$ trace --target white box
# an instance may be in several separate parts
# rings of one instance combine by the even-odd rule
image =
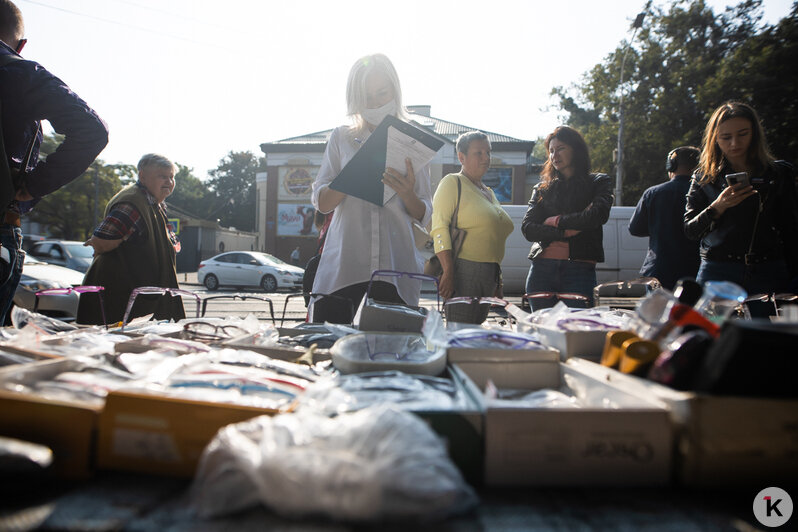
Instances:
[[[555,360],[547,363],[557,368],[558,378],[546,386],[558,388],[565,374],[572,376],[594,393],[598,393],[621,405],[618,409],[592,407],[576,409],[493,405],[486,402],[485,441],[485,483],[490,486],[524,485],[529,486],[557,485],[564,486],[587,485],[662,485],[670,482],[673,444],[673,433],[668,411],[662,406],[614,388]],[[540,388],[541,375],[550,372],[552,368],[542,369],[542,361],[534,361],[527,364],[513,364],[511,373],[502,363],[471,365],[467,373],[474,381],[483,382],[489,378],[499,387],[516,386],[526,380],[530,389]]]
[[[559,350],[563,361],[574,356],[596,361],[600,361],[607,333],[615,331],[606,329],[583,331],[567,331],[555,328],[551,328],[538,325],[536,329],[540,337],[542,342],[548,346]]]
[[[503,349],[482,349],[458,347],[448,347],[447,352],[448,363],[456,365],[469,376],[479,389],[483,390],[489,377],[499,386],[503,388],[535,388],[558,387],[560,381],[559,352],[555,350]]]
[[[720,396],[677,391],[665,386],[582,360],[570,360],[568,364],[629,393],[662,401],[670,410],[676,431],[678,452],[677,477],[684,484],[694,486],[733,486],[793,484],[798,476],[798,400]]]

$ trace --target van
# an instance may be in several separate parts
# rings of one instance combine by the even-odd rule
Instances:
[[[648,238],[634,237],[628,233],[628,223],[635,208],[630,206],[612,206],[608,221],[603,227],[603,245],[606,261],[597,264],[597,283],[601,283],[622,280],[628,280],[640,277],[639,271],[648,249]],[[524,294],[525,284],[530,262],[527,256],[531,245],[521,233],[521,224],[528,205],[502,205],[515,225],[513,233],[509,236],[506,242],[504,259],[501,265],[505,295]]]

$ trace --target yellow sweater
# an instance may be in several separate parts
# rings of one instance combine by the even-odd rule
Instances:
[[[515,226],[490,189],[490,202],[467,177],[460,173],[446,175],[440,182],[433,199],[432,225],[431,234],[433,239],[435,253],[452,248],[449,228],[454,210],[457,204],[457,178],[461,183],[461,194],[457,225],[467,233],[458,257],[469,261],[501,263],[505,252],[505,242]]]

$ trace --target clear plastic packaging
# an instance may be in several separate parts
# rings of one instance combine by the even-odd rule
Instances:
[[[207,518],[229,514],[260,504],[265,505],[278,514],[294,517],[318,515],[341,521],[368,522],[396,519],[434,520],[463,512],[477,504],[477,496],[450,461],[444,444],[425,422],[413,415],[388,405],[383,405],[329,419],[310,410],[272,417],[263,416],[222,428],[203,452],[191,491],[192,504],[200,516]]]

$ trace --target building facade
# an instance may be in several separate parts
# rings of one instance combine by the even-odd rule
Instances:
[[[256,175],[257,204],[256,212],[259,249],[287,261],[292,250],[299,246],[303,263],[316,253],[318,232],[313,224],[314,209],[311,203],[311,188],[322,161],[323,154],[332,129],[262,144],[260,145],[267,161],[267,171]],[[527,202],[532,185],[537,181],[537,176],[528,172],[530,157],[535,143],[485,131],[492,144],[491,168],[482,181],[492,188],[498,199],[505,204],[523,204]],[[445,143],[429,164],[433,191],[443,176],[460,170],[454,142],[461,133],[478,129],[430,116],[430,106],[408,106],[411,123],[426,130]]]

